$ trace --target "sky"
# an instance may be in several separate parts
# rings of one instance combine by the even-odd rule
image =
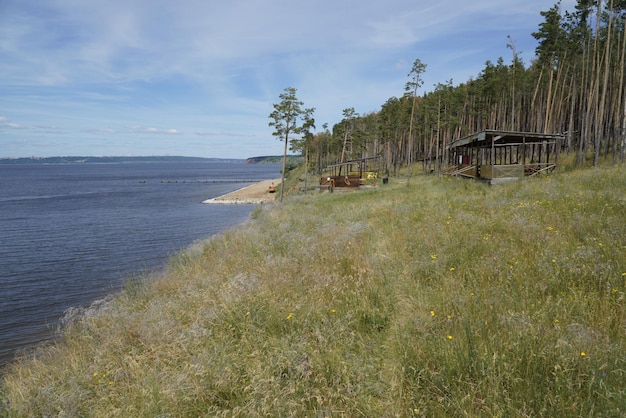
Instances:
[[[285,88],[294,87],[305,108],[314,107],[317,131],[341,121],[344,108],[354,108],[359,115],[375,112],[391,97],[401,97],[415,58],[427,65],[419,95],[434,90],[434,85],[452,80],[455,86],[478,76],[488,60],[496,62],[500,56],[509,64],[513,53],[506,45],[512,40],[521,59],[528,65],[534,57],[537,42],[531,35],[544,20],[539,12],[549,9],[557,0],[387,0],[383,1],[335,0],[0,0],[0,158],[63,156],[135,156],[174,155],[223,158],[282,155],[284,143],[272,135],[269,116]],[[574,11],[575,0],[561,0],[562,9]]]

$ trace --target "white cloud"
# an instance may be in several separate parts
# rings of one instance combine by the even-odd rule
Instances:
[[[103,128],[105,129],[91,129],[83,130],[82,132],[98,135],[101,134],[105,135],[114,134],[116,133],[116,131],[112,129],[108,128]]]
[[[128,126],[128,132],[133,133],[145,134],[168,135],[179,135],[182,133],[177,129],[162,129],[153,127],[133,126]]]
[[[18,123],[16,123],[5,117],[0,117],[0,129],[4,128],[13,129],[25,129],[26,127]]]

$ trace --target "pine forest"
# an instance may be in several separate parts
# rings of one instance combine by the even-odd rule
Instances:
[[[486,129],[563,134],[562,152],[574,154],[577,165],[592,164],[596,167],[601,157],[622,164],[626,158],[626,0],[578,0],[574,11],[563,10],[559,1],[550,9],[540,12],[543,20],[532,35],[537,41],[535,56],[528,66],[523,62],[512,38],[506,39],[511,59],[498,58],[496,62],[487,61],[477,77],[455,86],[451,80],[436,85],[433,90],[418,97],[416,89],[422,85],[421,75],[427,70],[427,64],[416,59],[401,97],[391,97],[375,112],[359,115],[354,108],[344,109],[342,121],[332,127],[332,132],[326,124],[323,131],[292,143],[292,149],[307,155],[311,166],[320,170],[332,163],[374,156],[381,157],[388,175],[398,175],[400,169],[414,163],[421,162],[425,171],[438,171],[447,161],[447,146],[453,140]]]

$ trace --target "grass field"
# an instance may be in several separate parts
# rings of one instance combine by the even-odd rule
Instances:
[[[597,169],[563,170],[550,176],[494,186],[455,178],[419,175],[409,181],[391,178],[388,185],[356,192],[290,194],[283,203],[259,206],[248,223],[212,238],[172,258],[165,272],[140,280],[132,280],[111,304],[68,329],[63,342],[39,352],[37,357],[16,362],[5,373],[0,391],[2,416],[212,417],[217,416],[335,417],[488,416],[519,417],[625,416],[626,412],[626,167]]]

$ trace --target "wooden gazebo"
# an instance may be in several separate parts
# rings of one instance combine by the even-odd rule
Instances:
[[[485,130],[453,141],[448,147],[449,157],[447,174],[486,180],[491,183],[500,182],[550,172],[556,167],[563,138],[563,134],[555,134],[489,130]]]

